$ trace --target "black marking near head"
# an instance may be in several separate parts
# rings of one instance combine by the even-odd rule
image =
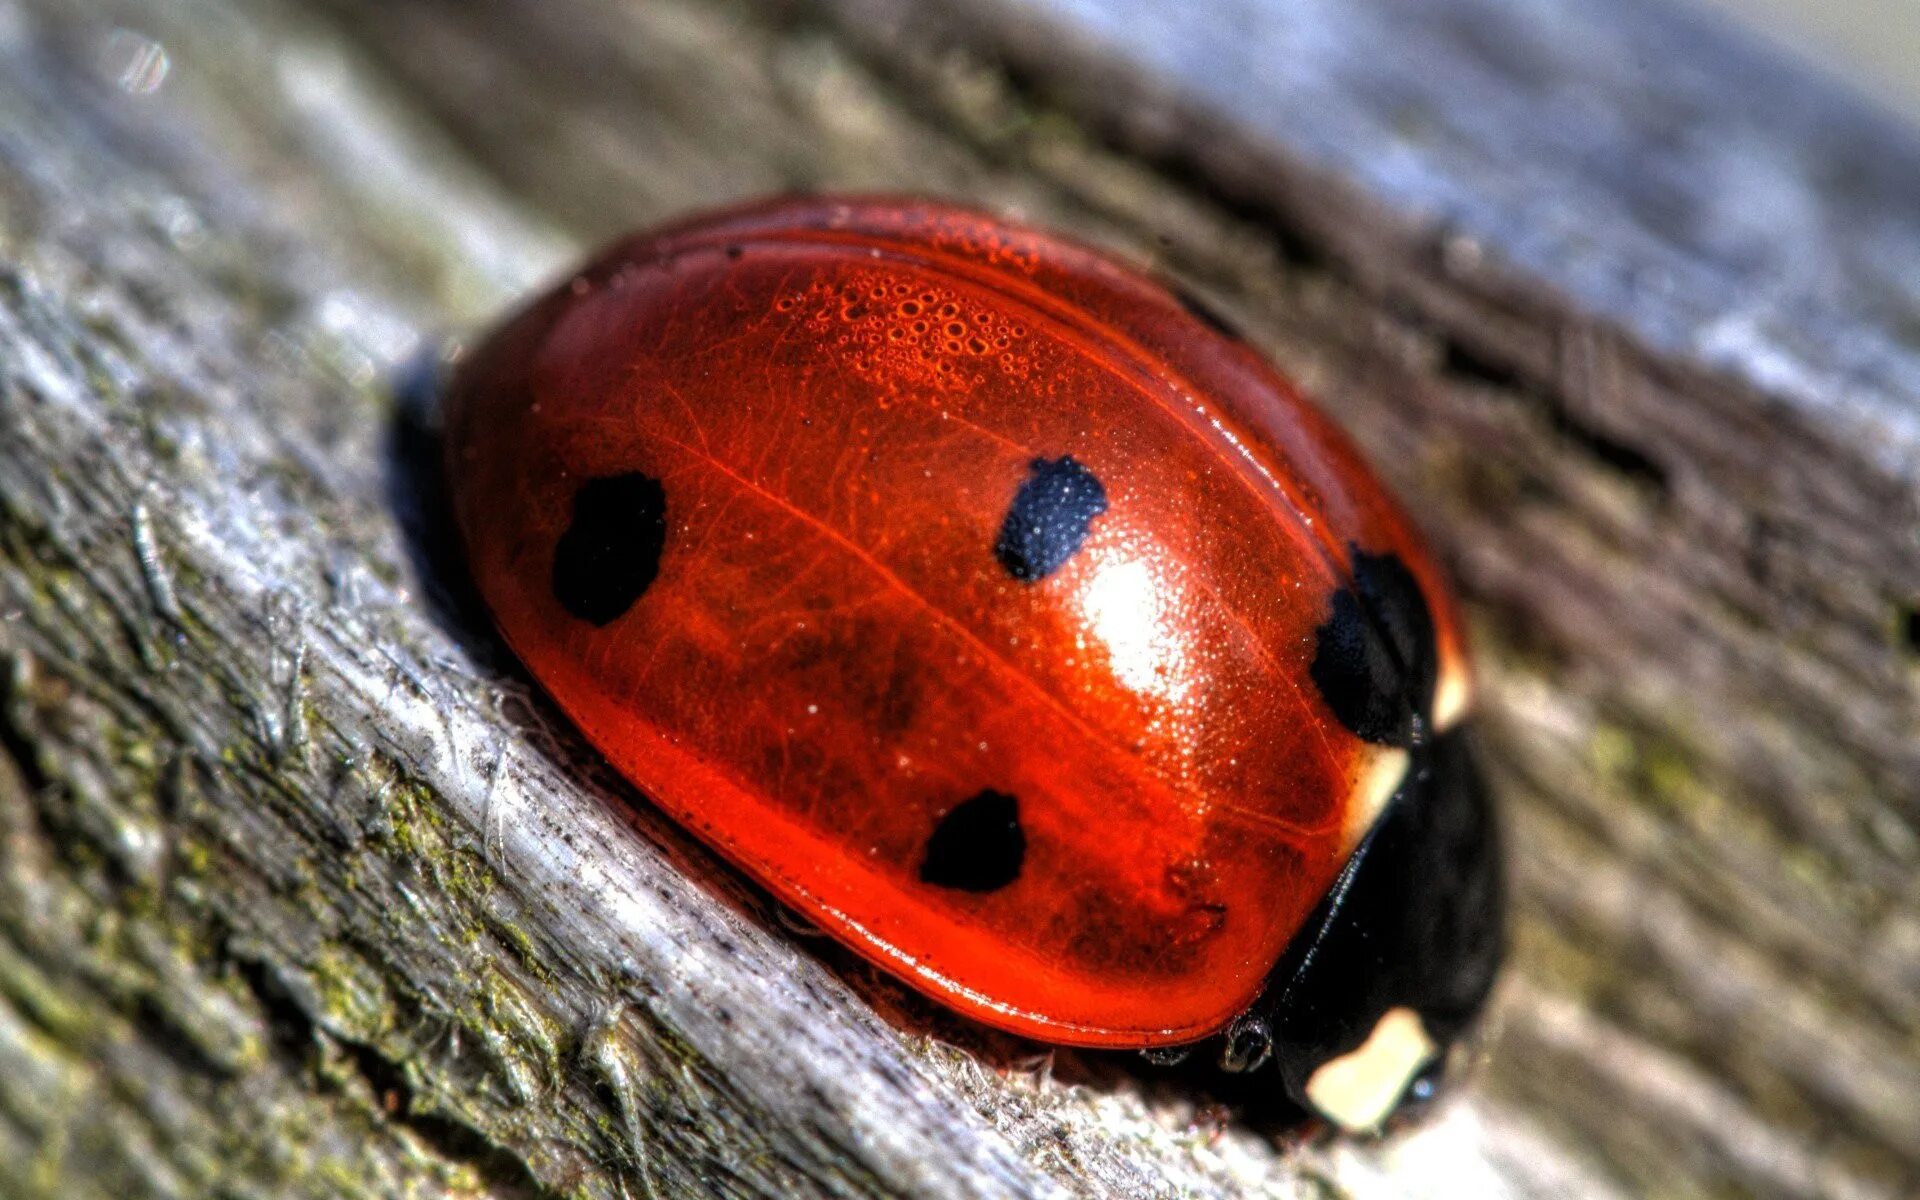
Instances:
[[[1274,1060],[1293,1099],[1306,1105],[1306,1084],[1319,1067],[1363,1044],[1382,1016],[1398,1006],[1412,1009],[1441,1053],[1410,1081],[1401,1105],[1430,1098],[1446,1065],[1446,1049],[1470,1030],[1491,989],[1505,946],[1505,885],[1498,827],[1465,730],[1454,729],[1418,749],[1406,782],[1293,941],[1247,1017],[1270,1029]]]
[[[1407,746],[1414,743],[1419,726],[1429,721],[1438,672],[1438,659],[1432,615],[1418,582],[1396,554],[1372,555],[1352,546],[1353,583],[1334,593],[1329,618],[1319,627],[1311,675],[1334,715],[1356,736],[1377,744]]]
[[[1035,458],[1028,475],[1018,489],[1002,525],[993,550],[998,560],[1014,579],[1029,583],[1042,579],[1064,565],[1084,544],[1092,520],[1107,511],[1108,502],[1104,486],[1092,472],[1069,455],[1056,459]]]
[[[555,545],[551,582],[555,597],[570,615],[603,627],[620,617],[637,601],[657,577],[666,534],[664,490],[660,482],[642,473],[634,472],[589,480],[575,492],[571,522]]]
[[[1013,882],[1020,874],[1026,854],[1026,838],[1019,821],[1018,802],[1014,796],[987,789],[960,803],[941,818],[928,840],[919,873],[921,881],[950,889],[979,893],[993,892]]]

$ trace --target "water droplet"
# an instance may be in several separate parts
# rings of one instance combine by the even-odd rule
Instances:
[[[144,96],[157,91],[167,79],[171,68],[170,56],[163,44],[129,29],[117,28],[107,35],[101,47],[100,60],[104,72],[111,77],[118,88],[129,95]]]

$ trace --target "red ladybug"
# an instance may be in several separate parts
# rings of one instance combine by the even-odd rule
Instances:
[[[479,589],[514,651],[601,751],[647,795],[780,898],[883,968],[980,1022],[1057,1044],[1164,1049],[1217,1037],[1230,1070],[1274,1062],[1290,1095],[1343,1127],[1370,1128],[1427,1093],[1486,997],[1502,947],[1501,874],[1489,811],[1461,730],[1470,695],[1460,616],[1427,549],[1347,440],[1257,354],[1179,294],[1089,249],[978,213],[922,202],[807,197],[709,215],[628,239],[507,323],[462,363],[447,398],[447,452],[455,512]]]

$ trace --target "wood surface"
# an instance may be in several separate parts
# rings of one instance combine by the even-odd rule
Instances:
[[[1920,1189],[1920,148],[1912,134],[1700,18],[1643,0],[1227,0],[1211,8],[1086,0],[658,0],[0,1],[0,1197],[1337,1196],[1906,1196]],[[1506,806],[1516,884],[1514,956],[1480,1078],[1424,1130],[1383,1144],[1311,1143],[1106,1057],[1044,1053],[951,1020],[798,929],[607,773],[500,649],[461,591],[433,505],[431,406],[435,359],[594,243],[632,226],[740,196],[811,187],[907,190],[966,198],[1085,236],[1187,282],[1322,398],[1407,498],[1460,579],[1474,621],[1489,758]]]

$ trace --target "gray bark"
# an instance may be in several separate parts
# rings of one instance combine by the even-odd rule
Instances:
[[[1920,153],[1911,134],[1698,20],[1638,0],[1233,2],[1204,22],[1141,2],[663,1],[0,3],[0,1028],[0,1196],[1902,1196],[1920,1188],[1920,402]],[[1482,1076],[1427,1129],[1385,1144],[1297,1144],[1082,1055],[1031,1061],[777,921],[768,904],[607,774],[451,596],[404,431],[407,367],[618,230],[728,198],[798,187],[911,189],[970,198],[1090,237],[1186,281],[1230,313],[1359,437],[1426,524],[1468,597],[1517,879],[1515,951]]]

